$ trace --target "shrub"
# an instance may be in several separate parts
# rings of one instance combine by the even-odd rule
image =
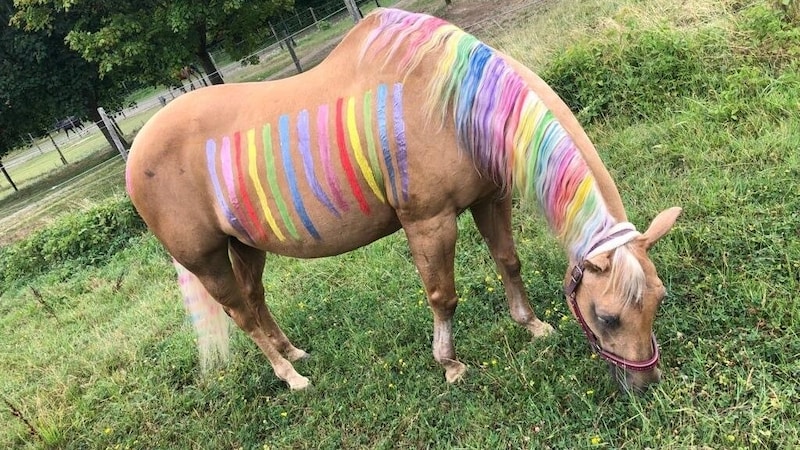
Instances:
[[[117,197],[108,200],[86,211],[67,215],[61,218],[49,227],[36,232],[21,241],[0,250],[0,289],[4,289],[13,283],[61,266],[68,262],[77,265],[99,265],[107,261],[112,255],[126,246],[131,238],[139,236],[145,229],[144,223],[138,215],[129,199]]]
[[[708,99],[719,103],[710,114],[723,122],[739,122],[748,109],[748,103],[768,90],[772,79],[790,80],[794,75],[783,75],[792,69],[800,55],[800,28],[794,2],[790,0],[777,5],[754,3],[736,12],[726,25],[710,24],[691,33],[664,25],[645,29],[633,20],[620,30],[579,42],[555,57],[542,73],[543,77],[578,115],[581,120],[590,122],[607,117],[623,116],[632,120],[652,118],[683,106],[681,99]]]
[[[583,121],[593,121],[603,117],[623,115],[634,119],[645,118],[662,113],[665,107],[680,97],[690,96],[712,90],[717,82],[716,77],[707,75],[705,67],[709,62],[710,52],[722,45],[723,37],[712,31],[693,35],[664,26],[652,29],[642,29],[633,23],[630,27],[601,39],[597,38],[578,43],[556,57],[542,73],[543,77],[579,115]]]

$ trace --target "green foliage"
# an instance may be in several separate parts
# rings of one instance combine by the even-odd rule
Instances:
[[[583,121],[594,121],[605,118],[622,117],[632,120],[653,118],[683,107],[685,99],[704,99],[719,94],[712,114],[723,120],[738,121],[746,107],[748,98],[769,88],[773,76],[796,61],[800,52],[800,27],[785,10],[758,3],[741,10],[732,19],[730,29],[711,25],[687,31],[666,23],[658,27],[644,26],[632,19],[620,30],[611,30],[601,37],[586,39],[571,46],[555,57],[542,73],[543,78],[558,92]]]
[[[131,238],[139,236],[146,227],[127,198],[112,198],[86,211],[64,216],[47,228],[34,233],[25,239],[10,246],[0,249],[0,287],[7,287],[16,282],[67,265],[75,267],[100,265],[104,263],[114,254],[125,247]]]
[[[706,74],[705,66],[712,62],[706,58],[720,48],[722,38],[715,32],[687,34],[665,25],[658,28],[643,28],[633,23],[622,31],[610,33],[602,39],[589,40],[576,44],[557,56],[542,74],[543,78],[559,93],[568,105],[579,113],[579,118],[588,121],[609,116],[625,116],[634,119],[645,118],[661,113],[664,107],[679,98],[696,95],[714,89],[719,80]]]
[[[470,368],[463,382],[447,385],[430,353],[432,320],[402,232],[339,257],[306,261],[269,255],[263,281],[271,311],[293,342],[313,355],[294,366],[313,381],[315,389],[292,393],[275,377],[262,353],[241,331],[233,333],[233,363],[204,379],[199,370],[193,331],[185,320],[169,259],[152,234],[131,235],[123,249],[96,266],[74,267],[59,277],[30,277],[25,280],[55,312],[46,315],[28,287],[11,286],[0,297],[0,390],[38,430],[38,438],[6,410],[0,433],[0,448],[124,448],[692,448],[794,449],[800,441],[799,356],[800,290],[800,113],[800,68],[790,59],[775,58],[794,43],[771,47],[769,33],[758,32],[749,15],[760,17],[758,24],[784,20],[777,0],[762,0],[727,15],[726,25],[709,31],[704,22],[680,33],[667,22],[653,30],[634,24],[631,39],[645,34],[687,50],[691,69],[681,75],[696,86],[661,99],[652,94],[654,81],[641,77],[651,95],[647,101],[606,102],[587,130],[616,181],[632,221],[642,229],[659,209],[677,204],[685,208],[676,226],[650,253],[669,292],[654,325],[662,347],[663,382],[645,396],[629,398],[616,392],[601,361],[589,358],[585,341],[560,293],[566,260],[540,222],[516,210],[513,226],[529,295],[538,315],[558,328],[556,336],[534,341],[508,317],[502,288],[480,236],[466,213],[460,219],[455,269],[459,305],[453,329],[459,356]],[[502,29],[508,40],[524,41],[529,29]],[[645,64],[640,50],[627,53],[638,63],[616,61],[616,68]],[[609,45],[607,34],[576,45],[585,47]],[[678,64],[653,62],[651,72],[671,77],[665,67]],[[575,8],[577,1],[554,2],[549,8]],[[691,57],[706,61],[702,71],[693,72]],[[756,35],[764,47],[738,45]],[[767,18],[749,8],[766,8]],[[552,24],[560,32],[572,23]],[[637,48],[636,41],[617,44]]]

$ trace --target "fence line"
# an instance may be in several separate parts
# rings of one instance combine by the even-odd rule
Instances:
[[[280,54],[284,40],[299,40],[337,22],[353,20],[343,2],[336,2],[305,10],[292,12],[283,17],[283,21],[272,25],[278,29],[278,34],[286,36],[283,40],[274,34],[266,40],[264,46],[241,59],[217,67],[217,72],[225,79],[245,67],[240,61],[256,58],[260,61]],[[16,169],[25,165],[26,172],[46,173],[61,166],[60,161],[51,154],[56,150],[47,138],[32,141],[29,150],[3,160],[3,164],[6,169]],[[138,116],[158,107],[162,107],[174,99],[190,91],[192,86],[184,86],[182,81],[180,86],[168,87],[120,111],[123,116]],[[77,135],[80,139],[76,140],[57,131],[53,133],[53,137],[70,163],[78,159],[77,150],[82,143],[99,132],[98,122],[85,122],[83,130],[78,131]],[[469,32],[487,37],[503,27],[503,17],[494,16],[461,27]],[[503,11],[503,15],[528,8],[539,8],[553,0],[531,0],[522,4]],[[0,197],[7,183],[0,177]],[[103,137],[101,148],[91,151],[90,155],[108,146]],[[217,52],[212,58],[225,59],[224,52]],[[361,6],[376,0],[361,0],[356,3]],[[198,89],[209,83],[195,79],[193,84],[202,84]],[[18,186],[38,177],[38,175],[21,181]],[[200,72],[200,79],[205,80],[209,74]]]

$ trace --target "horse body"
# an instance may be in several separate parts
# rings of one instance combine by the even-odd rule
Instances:
[[[83,122],[76,116],[70,116],[58,121],[54,126],[55,131],[64,130],[66,136],[69,136],[69,132],[78,133],[79,130],[83,130],[84,128]]]
[[[201,350],[206,357],[215,345],[224,354],[223,309],[256,342],[269,359],[277,375],[295,389],[307,387],[309,381],[297,373],[289,362],[307,355],[290,343],[266,308],[261,280],[266,252],[305,258],[341,254],[404,228],[434,315],[433,353],[450,382],[461,377],[466,367],[456,359],[451,328],[456,302],[453,272],[457,215],[469,208],[503,279],[512,317],[535,336],[550,334],[552,328],[535,317],[525,293],[510,226],[512,187],[540,200],[551,226],[566,245],[571,262],[582,264],[588,246],[615,224],[627,220],[618,192],[591,143],[566,106],[544,82],[513,59],[484,46],[450,24],[426,16],[384,9],[358,24],[322,64],[301,75],[280,81],[212,86],[180,97],[158,112],[136,136],[127,166],[127,189],[140,215],[174,258],[187,304],[199,333]],[[643,250],[665,233],[677,216],[676,212],[656,220],[634,250],[629,240],[594,258],[576,296],[580,308],[602,309],[630,323],[623,337],[597,332],[606,345],[627,359],[647,359],[654,352],[648,338],[658,299],[645,298],[639,312],[621,307],[616,290],[604,288],[617,278],[609,269],[612,253],[628,255],[620,261],[637,267],[646,286],[661,285]],[[635,388],[658,378],[654,368],[642,374],[626,374]],[[541,171],[556,171],[559,179],[551,182]],[[497,88],[495,96],[479,93]]]

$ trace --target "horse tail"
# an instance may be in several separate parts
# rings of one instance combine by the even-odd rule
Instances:
[[[226,364],[229,359],[229,320],[222,307],[208,292],[197,277],[191,272],[177,262],[173,260],[178,276],[179,285],[184,298],[184,305],[197,333],[197,342],[200,358],[201,367],[204,373],[212,368]]]

